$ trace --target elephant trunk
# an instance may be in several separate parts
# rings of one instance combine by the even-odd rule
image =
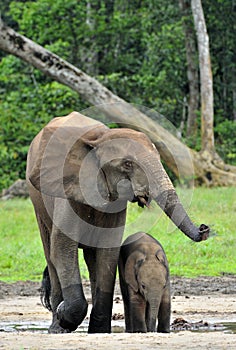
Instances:
[[[156,332],[156,325],[158,313],[158,310],[160,302],[158,295],[154,299],[147,303],[146,318],[147,332]]]
[[[172,221],[183,233],[196,242],[207,239],[209,234],[209,227],[203,224],[199,228],[195,226],[189,217],[187,213],[180,202],[180,201],[172,183],[159,160],[153,157],[145,158],[145,165],[146,173],[148,172],[149,185],[150,195],[157,203],[166,214]]]

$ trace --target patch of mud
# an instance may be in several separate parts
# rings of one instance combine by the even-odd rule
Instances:
[[[225,294],[236,294],[236,275],[222,274],[222,276],[216,277],[200,277],[194,278],[172,277],[171,280],[171,285],[172,295],[197,295],[218,294],[216,293]],[[0,298],[3,298],[11,296],[34,296],[39,294],[41,283],[29,281],[21,281],[13,283],[7,283],[0,281]],[[84,281],[83,283],[85,294],[89,294],[90,290],[89,281]],[[119,295],[119,286],[116,282],[115,294],[118,293]]]
[[[222,331],[226,329],[226,328],[223,323],[210,323],[206,321],[200,320],[202,321],[192,322],[188,321],[182,318],[177,318],[172,322],[171,326],[171,330],[174,331],[181,331],[185,330],[196,331]]]
[[[222,276],[216,277],[204,277],[190,278],[172,277],[171,281],[172,295],[199,295],[216,294],[220,293],[221,294],[236,294],[236,275],[226,274],[222,274]]]

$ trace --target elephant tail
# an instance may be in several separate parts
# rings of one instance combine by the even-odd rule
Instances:
[[[50,304],[51,286],[50,278],[49,274],[48,267],[47,265],[45,269],[44,269],[42,282],[40,292],[40,297],[42,305],[50,311],[52,311],[51,302]]]

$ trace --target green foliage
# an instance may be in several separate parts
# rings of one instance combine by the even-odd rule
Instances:
[[[164,115],[178,128],[182,118],[184,98],[188,98],[188,87],[186,71],[185,42],[180,11],[176,1],[148,1],[150,2],[116,0],[112,1],[40,0],[30,1],[24,0],[18,1],[0,0],[1,15],[7,24],[36,42],[98,79],[115,93],[130,102],[152,108]],[[73,110],[83,110],[88,104],[67,88],[56,83],[42,73],[15,57],[0,52],[0,111],[1,115],[0,144],[0,191],[19,176],[24,177],[25,161],[28,146],[33,137],[45,123],[55,116],[65,114]],[[213,70],[215,122],[216,126],[216,143],[219,153],[226,156],[227,161],[235,163],[235,146],[225,130],[226,126],[218,131],[218,124],[231,119],[235,108],[233,99],[235,88],[235,47],[234,43],[235,15],[235,4],[230,0],[220,0],[214,1],[206,0],[203,4],[208,29]],[[191,147],[191,139],[187,142]],[[196,149],[200,148],[199,141]]]
[[[149,209],[142,209],[134,204],[129,204],[125,237],[141,229],[145,223],[147,231],[161,242],[166,252],[170,267],[171,275],[194,277],[202,275],[215,276],[225,273],[236,274],[235,250],[236,246],[235,215],[236,205],[235,201],[236,188],[214,188],[210,189],[200,188],[195,189],[189,211],[190,216],[198,223],[205,223],[210,224],[212,229],[215,234],[207,241],[195,243],[185,236],[171,224],[169,219],[160,211],[156,216],[156,211]],[[29,280],[40,281],[43,270],[46,264],[41,241],[32,205],[30,200],[15,199],[4,202],[0,200],[0,280],[11,282],[19,280]],[[88,274],[81,250],[78,257],[83,278],[88,278]],[[191,190],[178,190],[181,199],[185,204],[192,195]]]
[[[1,117],[0,134],[0,161],[1,165],[0,172],[0,191],[8,186],[18,178],[25,178],[26,159],[28,148],[33,138],[46,123],[53,117],[65,115],[74,110],[79,110],[85,108],[86,104],[79,99],[77,94],[67,87],[56,82],[45,82],[45,84],[38,84],[36,80],[40,80],[40,73],[36,70],[30,69],[29,75],[21,75],[20,70],[21,62],[16,58],[12,56],[8,56],[2,59],[1,65],[4,69],[0,71],[0,87],[3,82],[5,88],[0,99],[0,113]],[[14,80],[20,81],[17,89],[12,85]],[[15,71],[16,65],[19,65],[19,70]],[[5,73],[8,72],[8,80]]]
[[[216,125],[215,130],[216,140],[216,147],[217,151],[224,161],[230,164],[236,165],[236,122],[228,120],[226,120]]]
[[[235,53],[235,41],[236,19],[236,4],[230,0],[215,0],[214,3],[210,0],[202,1],[204,12],[206,19],[207,28],[210,40],[210,47],[212,64],[214,88],[214,103],[216,119],[218,115],[226,119],[232,119],[233,111],[235,107],[234,95],[235,91],[235,76],[236,72]]]

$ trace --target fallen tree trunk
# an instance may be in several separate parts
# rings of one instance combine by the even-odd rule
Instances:
[[[130,104],[120,98],[105,87],[96,80],[56,55],[5,25],[0,18],[0,49],[8,53],[16,56],[40,70],[53,79],[73,89],[92,105],[96,105],[97,110],[106,115],[108,119],[118,124],[122,127],[130,127],[137,130],[142,130],[149,136],[156,146],[167,166],[181,179],[194,180],[200,184],[205,184],[209,186],[219,186],[236,185],[236,167],[228,167],[217,155],[213,155],[206,153],[198,153],[190,149],[167,130]]]

